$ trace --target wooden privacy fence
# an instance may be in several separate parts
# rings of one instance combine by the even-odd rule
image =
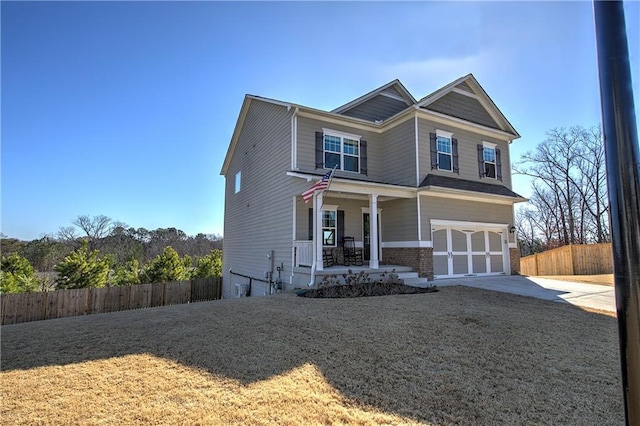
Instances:
[[[524,275],[536,276],[557,275],[584,275],[607,274],[613,273],[613,261],[611,243],[601,243],[603,244],[571,245],[561,247],[540,253],[524,257],[520,259],[520,273]]]
[[[213,277],[183,281],[114,287],[90,288],[33,293],[3,294],[0,298],[2,325],[12,324],[49,319],[144,308],[220,299],[221,295],[222,279],[218,277]]]

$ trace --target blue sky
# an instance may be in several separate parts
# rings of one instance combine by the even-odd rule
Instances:
[[[1,204],[1,231],[7,236],[30,240],[68,225],[79,214],[103,214],[137,228],[177,227],[188,233],[223,233],[224,179],[219,173],[245,93],[249,93],[330,110],[398,77],[417,99],[471,71],[522,136],[511,145],[514,159],[544,139],[544,133],[551,128],[574,125],[593,126],[601,122],[592,2],[466,2],[374,3],[74,2],[1,2]],[[636,106],[639,112],[640,2],[625,3]],[[530,194],[526,179],[515,177],[514,190],[524,195]]]

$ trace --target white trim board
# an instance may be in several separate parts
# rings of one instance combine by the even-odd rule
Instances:
[[[398,241],[394,242],[382,242],[381,245],[382,248],[432,248],[433,245],[432,241]]]

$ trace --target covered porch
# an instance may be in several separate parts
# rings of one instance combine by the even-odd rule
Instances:
[[[413,268],[394,264],[385,265],[381,264],[383,243],[385,239],[382,213],[385,207],[394,200],[416,198],[415,189],[369,182],[345,180],[336,177],[332,182],[328,191],[315,193],[312,202],[307,203],[299,196],[294,196],[294,223],[292,251],[292,262],[293,268],[292,283],[299,284],[305,280],[305,285],[312,285],[327,275],[341,275],[351,271],[357,273],[361,271],[377,275],[394,270],[398,272],[411,272]],[[357,255],[354,259],[346,255],[345,240],[350,248],[355,248]]]

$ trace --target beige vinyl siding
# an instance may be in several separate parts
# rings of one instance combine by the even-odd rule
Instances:
[[[509,145],[507,142],[491,138],[472,132],[431,122],[419,117],[420,172],[421,174],[421,182],[428,173],[432,173],[445,176],[477,181],[485,183],[503,185],[511,190],[511,175]],[[436,132],[436,129],[454,133],[452,137],[458,140],[459,169],[460,174],[436,169],[431,170],[431,160],[429,134]],[[479,173],[478,162],[477,145],[484,141],[494,143],[501,152],[502,176],[502,182],[496,179],[486,178],[480,178]]]
[[[225,178],[225,205],[223,263],[223,298],[235,297],[235,282],[245,282],[237,277],[230,278],[229,269],[242,274],[264,279],[267,266],[267,253],[274,249],[274,268],[282,262],[284,266],[283,278],[291,275],[292,201],[292,195],[303,187],[300,180],[285,176],[290,166],[290,149],[291,145],[290,122],[292,111],[288,112],[285,107],[256,100],[252,100]],[[256,283],[252,295],[262,295],[267,288],[264,284]],[[235,194],[235,174],[241,170],[241,191]]]
[[[509,225],[513,225],[513,206],[498,204],[436,197],[426,196],[420,196],[421,206],[422,235],[424,240],[430,240],[431,222],[432,219],[489,223],[501,223]],[[509,240],[513,239],[512,233]]]
[[[500,128],[479,101],[475,98],[454,92],[451,92],[425,107],[427,109],[475,123],[496,129]]]
[[[383,160],[384,167],[383,182],[388,183],[416,187],[415,133],[415,118],[412,117],[407,120],[383,133]]]
[[[410,199],[398,199],[386,201],[379,204],[382,209],[382,226],[383,242],[388,241],[396,242],[397,241],[417,241],[418,237],[417,228],[417,203],[415,198]]]
[[[337,170],[335,176],[370,181],[381,181],[383,171],[382,158],[382,140],[380,134],[350,127],[299,116],[297,119],[297,138],[298,168],[301,172],[324,173],[326,169],[315,169],[315,132],[327,129],[361,136],[361,140],[367,141],[367,163],[368,175],[358,173],[341,171]]]

